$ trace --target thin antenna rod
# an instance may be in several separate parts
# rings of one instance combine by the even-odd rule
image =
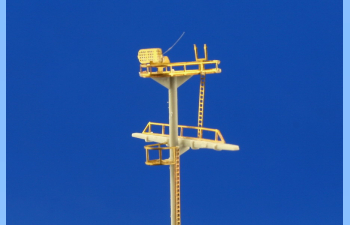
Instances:
[[[184,31],[182,34],[174,44],[167,50],[162,54],[164,55],[174,47],[179,41],[183,36],[185,33]]]

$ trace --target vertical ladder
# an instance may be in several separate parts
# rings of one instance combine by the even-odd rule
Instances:
[[[178,146],[175,150],[175,206],[176,216],[175,214],[176,221],[176,225],[181,225],[180,204],[180,149]]]
[[[200,74],[200,84],[199,99],[199,103],[198,120],[198,127],[203,127],[203,122],[204,106],[204,102],[205,86],[206,74]],[[198,129],[198,138],[202,138],[202,130],[200,129]]]

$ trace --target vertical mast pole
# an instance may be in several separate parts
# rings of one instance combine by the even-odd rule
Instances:
[[[169,80],[170,83],[168,91],[169,93],[169,147],[173,147],[178,146],[178,115],[177,92],[177,78],[173,77],[170,77]],[[176,198],[175,194],[176,188],[175,177],[176,173],[175,169],[175,165],[170,165],[170,190],[171,218],[171,225],[176,225]],[[170,155],[170,159],[172,160],[176,160],[173,158],[174,154],[175,153],[171,152]],[[173,151],[175,150],[170,150]]]

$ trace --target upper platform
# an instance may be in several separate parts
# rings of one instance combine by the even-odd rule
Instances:
[[[191,62],[187,62],[165,63],[156,63],[140,64],[140,70],[139,75],[144,78],[155,77],[167,77],[184,76],[191,75],[208,74],[221,73],[221,69],[217,67],[219,63],[220,65],[220,60],[212,60],[210,61],[205,61],[199,62],[195,61]],[[198,67],[193,69],[188,69],[188,66]],[[215,68],[205,68],[206,64],[207,65]]]
[[[139,75],[144,78],[157,77],[166,77],[187,76],[203,74],[208,74],[221,73],[221,69],[217,66],[220,64],[220,60],[208,60],[207,48],[205,44],[204,47],[205,58],[198,58],[197,48],[195,44],[194,47],[196,61],[186,62],[179,62],[171,63],[168,57],[162,55],[162,51],[160,48],[148,49],[141,49],[138,54],[138,56],[140,63],[140,70]]]

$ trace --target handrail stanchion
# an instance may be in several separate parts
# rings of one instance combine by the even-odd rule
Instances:
[[[160,164],[162,164],[162,149],[160,149],[160,144],[159,147],[159,154]]]

